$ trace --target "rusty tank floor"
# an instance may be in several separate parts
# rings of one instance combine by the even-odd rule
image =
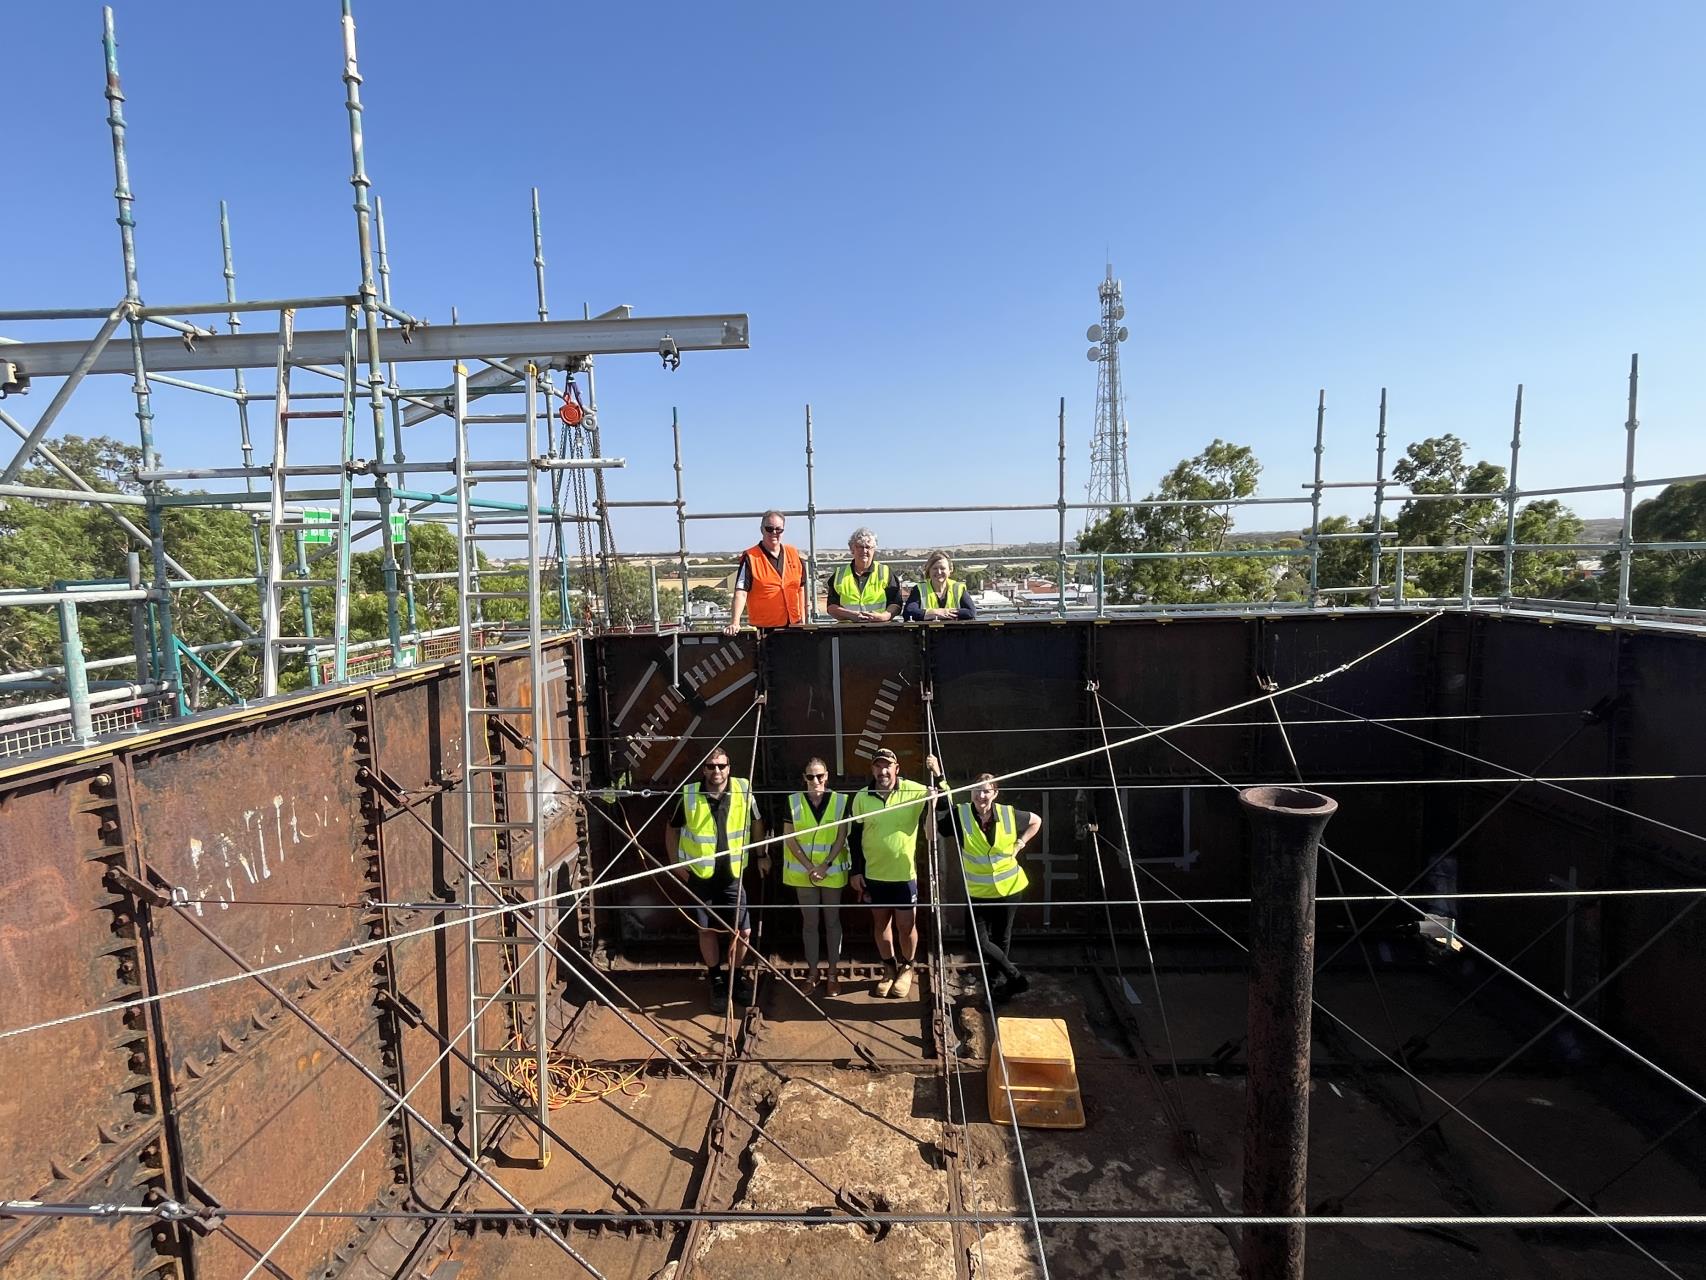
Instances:
[[[651,1065],[642,1096],[615,1096],[553,1112],[554,1127],[574,1148],[541,1169],[499,1156],[492,1167],[513,1193],[539,1210],[618,1211],[639,1201],[651,1210],[753,1216],[749,1220],[611,1224],[568,1230],[573,1246],[611,1280],[692,1275],[757,1280],[810,1277],[1015,1278],[1039,1275],[1029,1214],[1204,1215],[1238,1210],[1244,1091],[1236,1054],[1214,1053],[1242,1033],[1243,975],[1231,972],[1162,973],[1180,1075],[1170,1080],[1145,977],[1126,986],[1086,964],[1037,973],[1032,990],[1004,1012],[1064,1018],[1074,1043],[1088,1124],[1080,1131],[1024,1130],[1022,1176],[1010,1128],[989,1123],[985,1101],[986,1023],[971,974],[949,973],[952,1067],[944,1071],[933,1035],[931,974],[908,1001],[878,1000],[863,981],[823,1004],[836,1026],[775,980],[763,981],[755,1013],[731,1021],[709,1007],[701,973],[657,968],[614,975],[640,1010],[627,1016],[677,1051],[692,1051],[704,1086],[723,1082],[735,1109],[725,1112],[702,1085]],[[1385,1230],[1316,1227],[1307,1240],[1311,1277],[1558,1277],[1575,1280],[1664,1272],[1604,1229],[1540,1232],[1498,1228]],[[1552,1213],[1560,1195],[1534,1172],[1455,1117],[1393,1160],[1343,1207],[1351,1214]],[[1652,1137],[1567,1075],[1516,1071],[1479,1093],[1476,1102],[1529,1160],[1574,1190],[1638,1155]],[[1376,1070],[1374,1057],[1318,1036],[1311,1120],[1311,1202],[1343,1193],[1413,1130],[1415,1095],[1401,1075]],[[1238,1266],[1226,1233],[1211,1225],[1043,1224],[1051,1277],[1130,1276],[1234,1280]],[[464,1225],[435,1277],[477,1280],[562,1276],[576,1269],[548,1240],[520,1226]],[[1661,1151],[1602,1196],[1597,1208],[1687,1211],[1700,1203],[1699,1179]],[[573,1021],[562,1051],[592,1063],[638,1065],[655,1051],[610,1008],[586,1007]],[[839,1189],[888,1212],[957,1216],[962,1220],[896,1224],[876,1237],[857,1224],[762,1221],[762,1215],[826,1212]],[[1456,1001],[1450,984],[1423,971],[1400,975],[1387,990],[1401,1035],[1428,1024]],[[1476,1015],[1453,1046],[1478,1060],[1519,1045],[1523,1030]],[[1638,1239],[1681,1277],[1706,1277],[1706,1254],[1693,1238],[1646,1233]],[[1468,1061],[1431,1067],[1416,1063],[1423,1084],[1453,1098],[1475,1081]],[[1328,975],[1318,992],[1325,1005],[1356,1007],[1374,998],[1361,976]],[[496,1195],[478,1192],[470,1208],[500,1208]],[[867,1046],[875,1067],[855,1056],[852,1041]]]

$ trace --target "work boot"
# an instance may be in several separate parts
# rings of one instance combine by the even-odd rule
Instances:
[[[998,981],[992,993],[995,1006],[1003,1006],[1016,997],[1029,989],[1029,980],[1021,973],[1016,973],[1009,977],[1005,976]]]
[[[720,1008],[726,1004],[729,994],[729,988],[728,977],[720,968],[711,972],[709,980],[709,992],[712,1005]]]
[[[889,993],[890,997],[896,999],[907,999],[912,993],[914,982],[914,967],[909,964],[901,968],[893,982]]]
[[[885,961],[885,975],[876,982],[874,990],[876,996],[880,998],[889,997],[898,978],[894,963]]]
[[[735,977],[733,983],[733,997],[734,1003],[742,1007],[749,1006],[754,1002],[754,987],[751,978],[744,972],[738,972]]]

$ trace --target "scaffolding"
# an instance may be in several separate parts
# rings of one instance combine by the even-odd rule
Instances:
[[[757,520],[761,511],[689,509],[679,412],[671,420],[675,490],[672,498],[611,498],[605,474],[624,462],[603,456],[593,370],[598,356],[648,353],[673,368],[686,353],[745,349],[750,333],[745,314],[637,317],[627,307],[573,321],[549,319],[539,191],[530,193],[537,320],[494,324],[429,324],[394,304],[382,206],[367,172],[354,18],[345,2],[341,29],[360,281],[352,293],[258,300],[239,297],[228,208],[219,204],[222,300],[168,305],[147,304],[139,292],[137,230],[112,11],[104,10],[103,42],[124,290],[113,306],[0,310],[0,323],[98,323],[91,339],[5,341],[0,378],[9,397],[57,379],[54,395],[32,425],[0,412],[21,443],[0,472],[0,500],[94,503],[109,513],[146,558],[124,582],[57,582],[0,591],[0,607],[56,611],[62,660],[0,676],[0,755],[72,743],[212,705],[406,667],[506,636],[502,617],[488,618],[484,601],[514,596],[481,589],[487,574],[539,578],[546,593],[537,623],[547,631],[718,626],[727,616],[689,610],[691,570],[728,574],[734,565],[691,556],[689,526]],[[1325,390],[1315,404],[1314,477],[1301,494],[1134,500],[1128,492],[1068,502],[1065,399],[1058,408],[1059,479],[1053,501],[923,506],[819,506],[812,407],[804,408],[803,505],[783,510],[806,521],[808,572],[814,584],[840,561],[820,548],[819,519],[921,514],[1056,513],[1053,591],[1019,605],[1055,617],[1445,606],[1602,617],[1632,624],[1697,626],[1706,610],[1639,603],[1630,597],[1633,556],[1706,551],[1706,541],[1637,541],[1633,514],[1639,492],[1706,479],[1706,473],[1646,478],[1636,472],[1640,359],[1631,357],[1626,396],[1624,476],[1614,482],[1522,489],[1522,387],[1517,387],[1506,484],[1498,492],[1422,492],[1395,485],[1387,470],[1387,392],[1380,393],[1372,480],[1329,480],[1324,473]],[[1308,511],[1292,545],[1081,553],[1068,536],[1068,519],[1197,507],[1232,514],[1268,507]],[[129,374],[142,456],[135,493],[106,492],[82,477],[48,445],[49,431],[87,377]],[[534,470],[550,475],[549,500],[538,500],[538,537],[513,540],[519,555],[473,563],[451,619],[423,620],[419,592],[437,582],[463,583],[458,571],[417,569],[414,529],[523,515],[535,497]],[[1216,560],[1259,561],[1308,585],[1298,598],[1181,603],[1115,598],[1111,577],[1135,561],[1183,562],[1198,569]],[[472,412],[453,425],[454,369],[464,369],[471,404],[528,388],[525,412],[544,424],[531,458],[408,457],[405,432],[429,423],[485,432],[518,416]],[[235,407],[240,466],[165,469],[155,448],[156,387],[221,398]],[[246,513],[254,551],[253,576],[197,579],[172,553],[165,517],[178,507]],[[1622,495],[1622,516],[1615,540],[1521,542],[1517,514],[1532,499],[1612,492]],[[1503,539],[1404,546],[1386,525],[1395,503],[1490,502],[1502,507]],[[1617,554],[1616,592],[1605,602],[1525,598],[1517,589],[1520,556]],[[360,545],[377,545],[384,620],[371,640],[352,626],[351,553]],[[678,545],[665,551],[618,553],[614,519],[622,510],[674,511]],[[118,604],[132,611],[132,653],[86,655],[78,611]],[[1322,502],[1329,489],[1367,492],[1373,501],[1370,528],[1324,532]],[[231,634],[187,644],[174,621],[184,591],[206,601]],[[1419,595],[1410,581],[1417,557],[1461,557],[1461,592]],[[1347,541],[1361,548],[1367,580],[1350,586],[1321,583],[1322,554]],[[619,606],[614,581],[639,576],[649,585],[650,609]],[[271,448],[257,461],[250,407],[270,405]],[[230,662],[244,653],[258,660],[253,692],[226,679]],[[39,461],[69,486],[20,485],[21,472]],[[976,555],[988,572],[1038,561],[1035,555]],[[180,493],[172,484],[242,481],[239,487]],[[277,321],[270,332],[242,328],[256,314]],[[679,607],[661,607],[673,567]],[[401,369],[427,373],[422,385],[405,385]],[[813,590],[807,620],[825,621]],[[229,389],[201,380],[229,370]],[[257,601],[255,622],[233,598]],[[270,390],[249,378],[270,369]]]

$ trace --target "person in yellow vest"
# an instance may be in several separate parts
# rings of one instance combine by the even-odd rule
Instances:
[[[889,622],[901,614],[903,605],[899,580],[887,566],[876,561],[877,536],[870,528],[860,527],[849,538],[850,564],[841,566],[831,575],[827,589],[826,610],[836,621],[871,622]]]
[[[983,773],[975,779],[969,802],[957,803],[942,819],[943,828],[950,828],[957,839],[963,878],[970,901],[968,943],[974,944],[982,954],[986,970],[993,971],[991,996],[996,1005],[1004,1004],[1029,988],[1029,981],[1010,959],[1014,921],[1029,878],[1019,860],[1021,853],[1034,841],[1042,825],[1040,815],[997,803],[998,787],[993,774]]]
[[[827,764],[816,756],[807,762],[802,773],[803,789],[787,796],[787,816],[781,828],[784,839],[783,882],[793,888],[803,914],[803,946],[809,970],[808,991],[816,989],[819,979],[819,920],[821,904],[827,948],[828,972],[825,992],[832,996],[839,994],[838,968],[842,951],[840,905],[851,867],[847,852],[847,826],[839,825],[848,813],[848,797],[829,791]]]
[[[916,917],[917,901],[916,843],[920,824],[935,805],[935,794],[920,784],[900,778],[897,755],[885,747],[876,751],[871,764],[872,784],[855,795],[850,808],[851,887],[872,905],[872,924],[877,950],[886,970],[874,989],[877,996],[905,999],[912,993],[917,939]],[[938,772],[934,757],[926,757],[932,776]]]
[[[741,969],[750,932],[750,920],[742,887],[748,841],[762,838],[763,826],[753,802],[750,780],[730,777],[730,757],[721,747],[713,749],[702,766],[701,781],[685,785],[665,835],[666,848],[677,876],[688,885],[700,904],[695,910],[700,954],[708,972],[712,1004],[723,1004],[730,996],[730,981],[723,968],[725,960],[733,977],[733,998],[738,1004],[751,1004],[754,988]],[[759,850],[759,871],[769,873],[769,855]],[[730,936],[726,951],[721,941],[724,935]]]
[[[925,562],[923,575],[907,600],[903,612],[903,618],[908,621],[974,620],[977,614],[975,601],[962,583],[952,578],[952,560],[945,551],[937,550],[930,553]]]

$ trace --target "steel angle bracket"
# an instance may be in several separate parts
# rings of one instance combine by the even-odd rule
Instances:
[[[886,1237],[893,1224],[879,1220],[872,1215],[888,1214],[890,1207],[886,1198],[879,1193],[866,1194],[844,1184],[836,1190],[836,1202],[838,1206],[858,1220],[860,1225],[872,1235],[874,1240],[880,1241]]]

